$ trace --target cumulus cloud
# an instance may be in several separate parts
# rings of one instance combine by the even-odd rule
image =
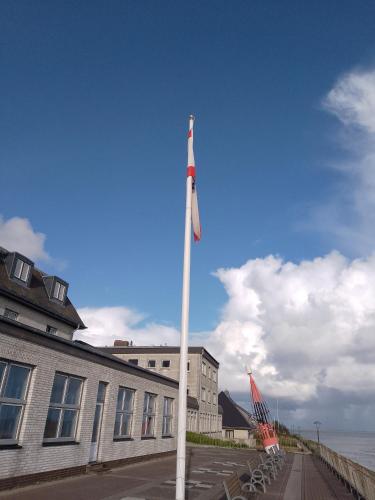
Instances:
[[[46,237],[43,233],[35,232],[30,222],[27,218],[14,217],[6,220],[0,215],[0,245],[11,251],[18,251],[31,259],[37,261],[39,260],[48,261],[50,257],[44,248]]]
[[[346,153],[345,158],[335,164],[336,168],[343,173],[343,181],[331,201],[314,212],[313,222],[318,226],[336,237],[337,241],[355,253],[365,255],[373,251],[375,240],[373,229],[375,221],[375,70],[360,71],[354,70],[340,78],[324,99],[323,104],[325,110],[337,117],[341,125],[340,132],[341,144]]]
[[[132,341],[137,345],[175,345],[179,344],[179,332],[172,327],[165,325],[149,322],[142,326],[146,317],[138,312],[122,306],[116,307],[82,308],[77,311],[89,329],[76,333],[75,338],[82,340],[96,346],[112,346],[115,339]]]
[[[374,401],[375,393],[375,255],[365,259],[349,260],[336,251],[325,256],[296,264],[272,255],[262,259],[252,259],[239,268],[219,269],[215,274],[228,292],[228,300],[223,310],[222,318],[216,329],[208,334],[207,347],[221,362],[220,378],[222,382],[228,389],[239,392],[243,391],[247,383],[244,367],[251,366],[255,372],[258,383],[267,397],[284,399],[295,412],[293,418],[302,418],[309,402],[315,401],[321,392],[334,391],[338,394],[348,394],[348,405],[352,399],[351,394],[363,395],[365,401]]]

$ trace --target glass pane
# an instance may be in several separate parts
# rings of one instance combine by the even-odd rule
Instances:
[[[103,382],[99,382],[98,388],[97,401],[103,403],[105,398],[106,386],[107,385]]]
[[[100,424],[101,410],[101,405],[97,403],[96,407],[94,419],[93,429],[91,442],[97,442],[99,425]]]
[[[2,386],[2,381],[3,375],[5,371],[6,363],[0,362],[0,391]]]
[[[63,301],[64,299],[65,291],[66,287],[64,285],[60,285],[59,296],[60,297],[58,297],[60,301]]]
[[[116,413],[115,426],[114,430],[114,434],[115,436],[119,436],[120,435],[121,423],[121,418],[122,414],[120,413]]]
[[[60,287],[61,286],[59,282],[55,282],[55,285],[53,295],[54,298],[58,298],[59,297],[59,293]]]
[[[143,413],[147,413],[148,412],[149,404],[149,400],[150,394],[146,393],[145,392],[144,399],[144,406]]]
[[[121,388],[119,388],[118,396],[117,401],[117,409],[118,411],[123,410],[123,403],[125,391],[125,389]]]
[[[67,377],[63,375],[59,374],[55,374],[55,377],[52,390],[51,397],[51,402],[54,403],[62,403],[63,396],[65,384]]]
[[[125,436],[130,436],[131,434],[131,429],[132,415],[130,414],[123,414],[122,425],[121,434]]]
[[[20,278],[21,276],[22,269],[23,263],[23,261],[19,259],[17,259],[16,265],[15,269],[14,274],[15,277]]]
[[[19,399],[23,399],[25,395],[26,386],[30,369],[25,367],[14,365],[10,365],[5,389],[3,393],[4,397],[11,398]]]
[[[28,278],[28,274],[29,274],[30,267],[27,263],[23,263],[22,274],[21,272],[21,277],[20,279],[25,282],[27,282]]]
[[[132,412],[133,410],[133,399],[134,391],[126,389],[125,393],[124,410],[128,412]]]
[[[82,382],[80,379],[73,378],[69,378],[67,391],[65,397],[65,404],[68,404],[75,405],[79,404],[80,395],[80,391]]]
[[[75,425],[77,414],[77,410],[64,410],[63,413],[63,418],[60,435],[62,437],[69,437],[74,438],[75,430]]]
[[[44,434],[44,438],[53,438],[57,437],[57,433],[59,418],[61,410],[53,408],[49,408],[46,423]]]
[[[22,406],[8,405],[4,404],[0,406],[0,439],[15,439],[17,436],[17,432],[18,422]]]
[[[150,413],[154,413],[155,407],[155,395],[150,395],[149,401],[149,405],[148,412]]]

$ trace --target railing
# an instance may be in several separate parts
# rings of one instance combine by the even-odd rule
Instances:
[[[375,500],[375,472],[374,472],[359,464],[341,455],[327,447],[321,444],[319,445],[315,442],[302,440],[308,448],[322,458],[322,460],[336,472],[348,485],[350,487],[365,500]]]

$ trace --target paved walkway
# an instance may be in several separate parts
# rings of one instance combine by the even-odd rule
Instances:
[[[0,493],[0,500],[146,500],[171,500],[175,498],[175,456],[116,468],[105,472],[94,472],[69,479],[65,479]],[[348,500],[353,498],[329,470],[320,462],[310,455],[300,455],[287,454],[286,464],[264,494],[250,496],[259,500]],[[243,449],[231,449],[204,447],[189,447],[187,455],[186,500],[225,500],[223,480],[231,476],[236,470],[244,481],[248,478],[248,470],[245,462],[252,457],[256,459],[257,452]]]

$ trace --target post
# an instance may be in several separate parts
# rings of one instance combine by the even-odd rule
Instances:
[[[320,439],[319,428],[321,424],[322,423],[318,421],[314,421],[314,425],[316,426],[317,435],[318,445],[320,445]]]
[[[179,389],[178,420],[177,451],[176,478],[176,500],[185,500],[185,474],[186,452],[186,420],[187,398],[187,372],[188,350],[189,307],[190,281],[190,262],[191,240],[191,210],[192,188],[192,177],[189,175],[186,180],[186,204],[185,227],[184,259],[183,270],[182,314],[181,325],[180,348],[180,366]]]

